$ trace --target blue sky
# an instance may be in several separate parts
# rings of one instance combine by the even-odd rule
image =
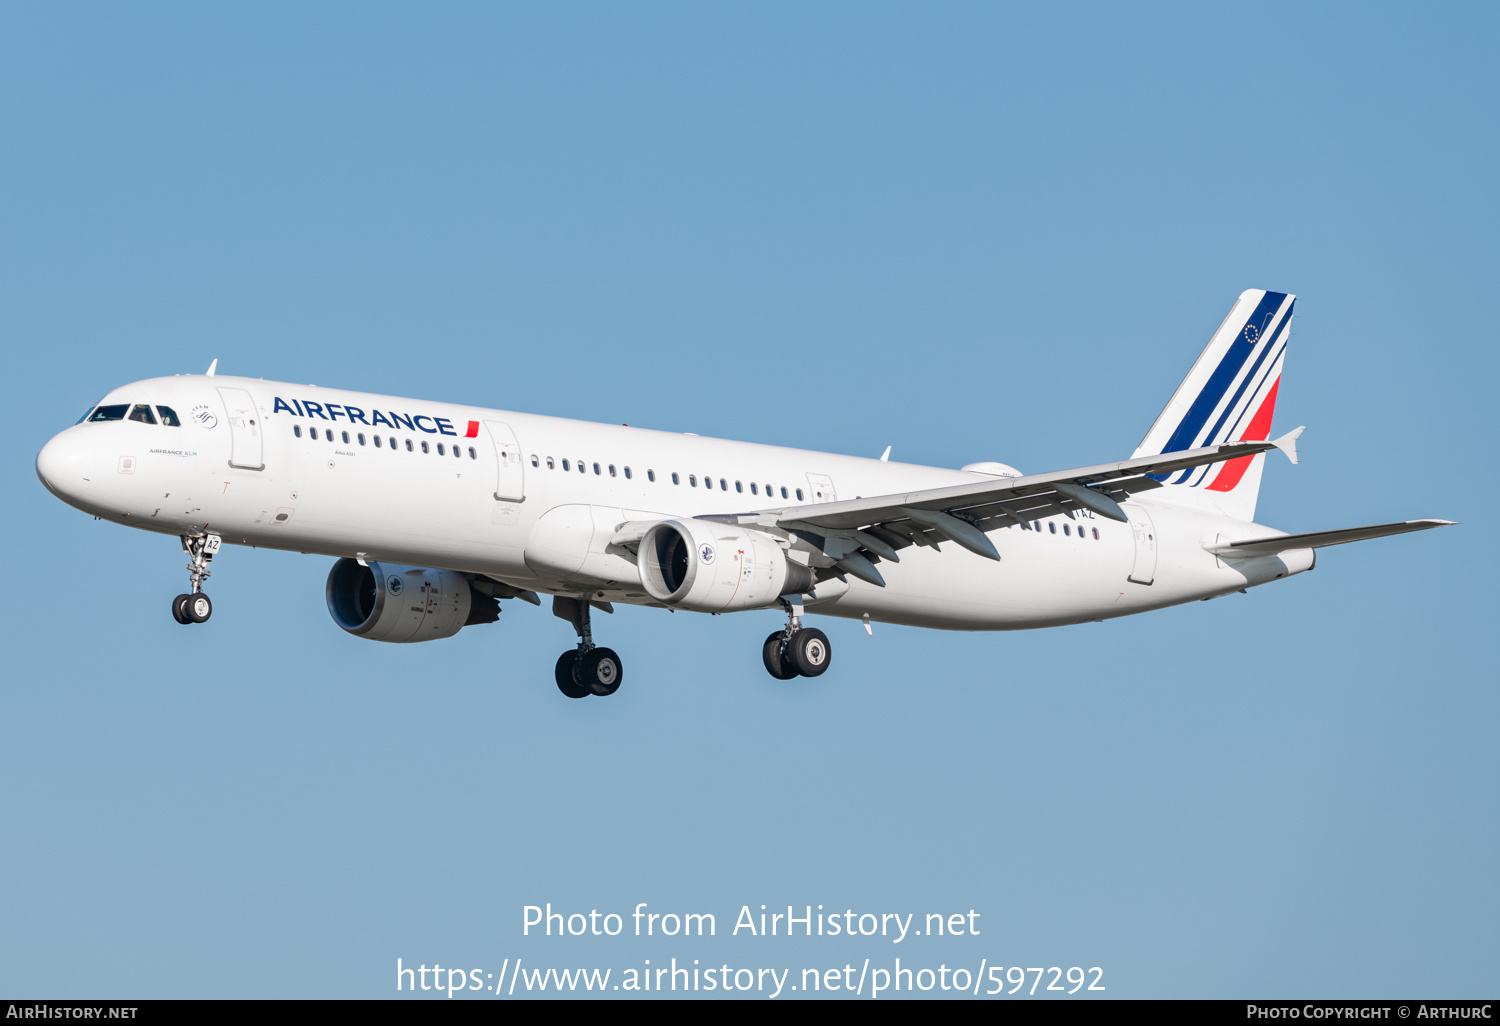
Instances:
[[[623,968],[676,959],[800,968],[904,957],[909,965],[1101,965],[1112,997],[1490,995],[1498,983],[1497,878],[1494,483],[1484,471],[1495,354],[1496,14],[1491,6],[1036,7],[879,5],[286,5],[237,10],[189,5],[7,7],[0,15],[0,326],[11,383],[1,455],[11,553],[2,609],[8,672],[0,692],[0,992],[40,996],[391,996],[395,960],[497,971],[502,961]],[[952,466],[994,458],[1034,472],[1127,457],[1236,295],[1252,286],[1300,295],[1276,428],[1307,424],[1300,466],[1268,465],[1258,518],[1292,532],[1438,515],[1463,527],[1325,551],[1315,573],[1227,599],[1101,624],[1021,634],[953,634],[829,621],[835,668],[819,681],[773,681],[757,655],[774,613],[715,618],[623,608],[595,628],[627,663],[625,687],[610,701],[565,702],[549,679],[571,630],[544,610],[510,604],[498,623],[423,647],[369,644],[338,631],[322,604],[327,558],[230,549],[215,563],[213,623],[185,632],[167,612],[185,577],[176,542],[93,521],[47,495],[33,474],[37,449],[109,387],[203,368],[675,430]],[[742,904],[882,912],[981,912],[981,936],[886,942],[723,937]],[[522,938],[521,907],[550,901],[560,909],[713,911],[722,935],[707,941]]]

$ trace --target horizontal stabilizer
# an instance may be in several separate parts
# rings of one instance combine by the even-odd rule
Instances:
[[[1273,554],[1290,549],[1318,548],[1452,525],[1456,522],[1436,519],[1427,519],[1318,532],[1313,532],[1239,541],[1204,547],[1222,557],[1248,557]]]

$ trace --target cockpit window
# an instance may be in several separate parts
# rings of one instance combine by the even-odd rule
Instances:
[[[91,405],[82,416],[74,423],[80,424],[87,420],[95,408]]]
[[[149,405],[141,404],[136,404],[132,410],[128,419],[132,421],[153,425],[157,423]]]
[[[130,404],[119,404],[117,405],[104,405],[97,408],[89,418],[89,422],[115,421],[124,420]]]
[[[156,405],[156,410],[160,417],[162,424],[166,426],[179,427],[180,423],[178,416],[172,408],[160,405]]]

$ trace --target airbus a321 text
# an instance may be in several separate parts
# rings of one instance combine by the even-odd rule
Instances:
[[[1320,547],[1443,526],[1431,519],[1291,535],[1253,522],[1264,459],[1275,448],[1296,462],[1295,431],[1270,439],[1295,296],[1249,289],[1238,300],[1129,460],[1032,475],[995,462],[953,470],[558,418],[207,373],[142,380],[114,390],[40,450],[36,472],[62,501],[105,520],[179,537],[189,557],[190,588],[170,604],[179,624],[202,624],[213,610],[203,586],[223,542],[337,556],[326,582],[327,608],[340,628],[385,643],[436,640],[499,618],[500,602],[552,596],[553,613],[571,622],[581,640],[557,661],[556,684],[569,697],[613,694],[622,683],[622,659],[594,642],[590,613],[621,602],[705,613],[780,609],[788,619],[763,644],[764,665],[777,679],[821,675],[831,664],[830,640],[802,619],[807,613],[954,630],[1012,630],[1099,621],[1240,591],[1312,569]]]

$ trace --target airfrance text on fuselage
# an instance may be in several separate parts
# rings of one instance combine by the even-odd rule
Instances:
[[[368,414],[364,409],[350,405],[294,399],[289,402],[276,395],[273,404],[273,414],[283,411],[298,417],[311,418],[315,417],[335,423],[341,415],[350,423],[372,427],[383,426],[393,430],[402,426],[409,430],[460,437],[449,418],[424,415],[407,415],[389,411],[372,410]],[[478,421],[471,420],[463,437],[478,437]],[[424,420],[436,426],[424,426]]]

